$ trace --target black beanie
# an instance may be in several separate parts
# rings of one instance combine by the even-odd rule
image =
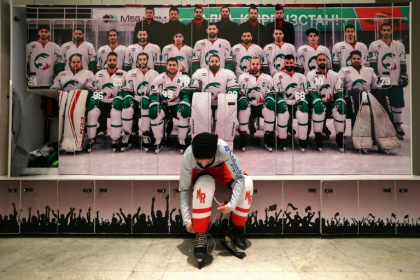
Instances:
[[[193,154],[196,159],[209,159],[215,156],[217,149],[218,136],[205,132],[199,134],[195,136],[192,142],[192,150]]]

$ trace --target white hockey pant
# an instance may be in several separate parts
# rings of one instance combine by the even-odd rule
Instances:
[[[244,131],[248,133],[246,134],[250,134],[249,125],[249,121],[254,121],[255,123],[255,119],[250,119],[251,113],[251,107],[249,107],[245,110],[240,110],[238,116],[240,126],[239,127],[239,131]],[[262,116],[264,119],[264,132],[269,131],[274,131],[275,112],[270,110],[266,108],[262,108]]]
[[[402,114],[403,108],[391,107],[392,109],[394,121],[394,123],[400,123],[404,122],[402,120]]]
[[[290,114],[288,110],[284,113],[279,113],[278,116],[277,123],[277,127],[278,135],[280,139],[286,139],[287,137],[287,127],[290,116]]]
[[[95,137],[97,132],[98,124],[98,120],[101,113],[100,109],[96,106],[92,109],[92,110],[88,112],[87,117],[87,133],[88,139],[96,138]]]
[[[316,114],[314,110],[312,110],[312,115],[313,127],[314,133],[322,133],[323,129],[324,122],[326,114],[325,111],[321,114]]]
[[[346,115],[340,114],[337,109],[338,108],[334,108],[332,111],[332,115],[334,120],[333,122],[336,134],[340,133],[344,133],[345,127],[345,125]]]
[[[298,136],[300,140],[305,140],[307,139],[308,125],[308,121],[309,115],[306,111],[306,113],[304,113],[299,110],[297,110],[296,113],[296,117],[298,124]]]
[[[113,140],[117,140],[120,138],[122,130],[122,112],[113,108],[112,108],[110,113],[111,119],[111,139]]]

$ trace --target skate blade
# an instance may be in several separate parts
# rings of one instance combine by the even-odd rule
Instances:
[[[143,148],[144,153],[145,152],[148,152],[149,150],[149,148]]]
[[[182,154],[186,151],[184,149],[180,149],[180,153]]]
[[[342,153],[344,152],[344,148],[339,148],[339,152]]]
[[[197,259],[198,263],[198,268],[200,271],[202,267],[203,269],[204,265],[204,258],[202,259]]]
[[[300,148],[302,153],[304,153],[305,152],[305,148]]]
[[[236,251],[239,249],[231,242],[226,242],[226,240],[222,238],[221,243],[231,254],[240,259],[242,259],[246,256],[245,252],[241,251]]]
[[[324,148],[318,148],[319,151],[322,152],[322,149]]]
[[[269,147],[266,145],[265,144],[265,149],[270,152],[272,152],[273,148]]]
[[[242,147],[242,151],[245,152],[246,151],[246,147]]]

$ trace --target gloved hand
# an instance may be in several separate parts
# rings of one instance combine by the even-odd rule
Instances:
[[[187,118],[191,117],[191,105],[187,102],[182,100],[178,107],[178,111],[180,111],[181,115],[183,118]]]
[[[266,98],[263,104],[266,108],[272,111],[276,110],[275,109],[275,102],[273,98],[269,96],[269,97]]]
[[[118,96],[115,98],[114,99],[112,105],[112,107],[116,110],[117,110],[121,111],[122,109],[122,99]]]
[[[303,113],[307,113],[309,109],[307,102],[304,100],[302,100],[298,102],[298,110],[299,110]]]
[[[154,104],[149,107],[149,117],[150,119],[155,120],[157,118],[158,110],[158,104]]]
[[[143,98],[142,96],[141,103],[141,109],[145,110],[149,109],[150,102],[149,97],[145,96]]]
[[[238,101],[238,108],[239,110],[243,110],[247,109],[248,105],[248,101],[246,97],[245,96],[241,96]]]
[[[126,95],[128,96],[125,96],[122,102],[122,108],[128,108],[133,107],[134,101],[133,97],[130,95]]]
[[[401,75],[398,82],[398,86],[403,87],[401,88],[405,88],[408,84],[408,77],[405,73],[404,75]]]
[[[95,98],[91,98],[87,106],[87,111],[91,111],[95,106],[99,106],[100,102],[99,99]]]
[[[346,102],[342,99],[337,99],[334,104],[334,107],[337,108],[338,113],[343,114],[341,115],[346,115],[347,113]]]
[[[278,100],[277,107],[278,113],[282,113],[281,114],[286,112],[288,110],[288,106],[285,100],[280,100],[279,102]]]
[[[321,99],[315,99],[313,102],[313,109],[315,113],[316,114],[320,115],[324,113],[324,108],[325,108],[323,103]]]

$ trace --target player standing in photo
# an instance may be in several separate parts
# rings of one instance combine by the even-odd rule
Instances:
[[[239,25],[239,34],[243,34],[244,31],[250,31],[253,38],[253,43],[259,45],[262,49],[267,43],[266,39],[267,41],[266,29],[265,25],[262,24],[258,22],[258,7],[255,5],[251,5],[251,6],[248,11],[248,20],[244,22]]]
[[[216,25],[218,29],[218,35],[220,38],[228,40],[231,46],[233,46],[240,42],[239,33],[239,28],[237,23],[232,21],[230,18],[230,9],[227,5],[223,7],[222,7],[220,11],[220,15],[221,15],[220,21],[216,22]]]
[[[172,6],[169,10],[169,20],[168,22],[163,24],[163,30],[161,30],[162,34],[162,45],[165,46],[172,43],[172,39],[173,35],[176,30],[180,30],[184,34],[189,34],[189,30],[187,30],[186,25],[180,22],[179,19],[179,11],[177,7],[176,6]]]
[[[70,69],[68,62],[70,57],[75,53],[79,54],[82,59],[82,65],[83,69],[87,69],[91,71],[95,71],[97,67],[96,56],[96,52],[94,47],[91,43],[84,41],[84,34],[82,28],[76,28],[72,34],[73,40],[69,42],[65,43],[61,46],[62,59],[60,62],[64,64],[66,71]]]
[[[232,49],[232,54],[234,67],[237,78],[244,73],[248,73],[250,69],[249,67],[252,57],[259,57],[261,64],[264,62],[264,56],[262,48],[256,44],[252,44],[252,34],[248,31],[242,32],[241,38],[242,44],[236,44]]]
[[[183,153],[187,147],[186,144],[186,139],[189,127],[189,119],[191,115],[191,98],[189,90],[187,89],[190,82],[190,78],[178,71],[178,61],[176,57],[172,57],[167,60],[166,72],[159,75],[153,81],[150,94],[149,116],[151,120],[152,129],[155,139],[155,144],[154,148],[157,155],[163,148],[162,142],[164,130],[164,119],[177,118],[178,120],[178,140],[180,152]]]
[[[162,48],[164,46],[162,41],[162,37],[163,23],[159,22],[154,19],[155,15],[155,11],[153,6],[146,6],[145,9],[145,18],[142,20],[136,23],[135,28],[133,34],[133,44],[139,43],[138,42],[137,35],[139,30],[147,30],[149,36],[148,40],[152,43],[156,44],[160,47]]]
[[[284,11],[283,7],[279,4],[275,4],[275,21],[267,24],[267,42],[270,42],[272,39],[271,35],[273,34],[274,30],[278,27],[282,28],[284,35],[284,42],[294,45],[295,41],[294,27],[293,24],[284,20]]]
[[[322,53],[326,55],[328,59],[328,63],[327,66],[330,67],[331,63],[331,57],[330,52],[328,48],[322,45],[318,44],[319,36],[319,31],[313,28],[309,28],[306,32],[308,43],[307,45],[303,45],[298,48],[296,55],[296,67],[297,67],[296,71],[305,75],[311,71],[317,68],[316,58],[319,53]]]
[[[161,67],[162,71],[166,71],[167,62],[169,58],[174,57],[178,60],[178,67],[179,67],[178,71],[186,74],[190,73],[193,53],[193,49],[189,46],[184,43],[184,35],[181,30],[176,30],[173,36],[174,43],[169,45],[165,46],[162,51]]]
[[[346,103],[343,94],[343,83],[338,74],[327,67],[327,58],[325,54],[318,54],[316,62],[317,62],[318,67],[307,74],[308,85],[308,89],[312,106],[312,114],[313,128],[315,136],[316,146],[321,152],[322,150],[325,127],[326,115],[332,116],[334,120],[333,122],[336,134],[336,142],[341,152],[344,150],[344,138],[346,114],[347,114]],[[325,136],[329,138],[328,132]]]
[[[392,39],[392,26],[388,23],[383,23],[380,30],[382,38],[379,40],[372,42],[369,47],[369,58],[371,66],[379,77],[382,85],[388,93],[393,114],[394,124],[399,139],[404,139],[405,133],[403,128],[402,111],[405,106],[404,95],[404,89],[408,84],[407,67],[405,49],[404,45],[400,42]]]
[[[273,30],[272,36],[274,39],[274,43],[271,43],[265,46],[264,49],[265,62],[268,67],[265,71],[268,75],[269,73],[272,77],[276,73],[283,70],[284,66],[284,59],[286,55],[291,55],[295,57],[296,55],[296,51],[295,47],[291,44],[287,43],[283,41],[284,37],[283,29],[280,26]]]
[[[112,52],[116,53],[118,56],[118,58],[116,67],[121,70],[123,69],[124,60],[126,51],[126,46],[120,45],[118,39],[119,41],[119,34],[117,30],[113,29],[107,32],[107,36],[109,41],[109,44],[101,47],[98,49],[97,56],[97,70],[107,69],[107,61],[108,55],[111,51]]]
[[[208,22],[203,16],[203,8],[197,5],[194,9],[194,17],[191,22],[186,25],[186,30],[188,31],[187,36],[185,39],[187,45],[195,46],[196,42],[203,39],[207,38],[207,34],[206,31],[208,26]]]
[[[161,50],[159,46],[148,41],[148,30],[139,30],[137,34],[138,42],[137,44],[133,44],[127,47],[125,55],[124,68],[127,71],[139,68],[137,61],[138,54],[143,53],[147,53],[149,58],[147,66],[151,69],[158,70],[160,66],[160,62]]]
[[[106,61],[107,69],[98,71],[95,75],[95,90],[87,106],[87,122],[88,152],[95,151],[97,131],[104,133],[107,131],[107,119],[111,118],[111,131],[106,133],[110,133],[112,142],[111,146],[114,152],[119,148],[119,140],[122,130],[122,119],[121,110],[117,110],[112,107],[112,103],[120,91],[125,86],[126,78],[126,72],[117,67],[119,58],[117,53],[113,52],[108,53]],[[98,126],[98,119],[99,121],[99,129]]]
[[[28,72],[28,87],[51,87],[53,80],[55,74],[63,70],[62,64],[59,64],[61,57],[61,48],[55,43],[50,41],[50,28],[46,25],[40,25],[38,28],[38,33],[39,39],[26,45],[26,60]]]
[[[308,104],[307,83],[306,77],[302,74],[295,71],[295,58],[291,55],[285,55],[285,70],[276,73],[273,78],[274,88],[277,96],[277,127],[280,147],[284,150],[286,150],[287,138],[288,131],[293,131],[291,126],[293,117],[295,114],[298,124],[299,147],[303,153],[307,147],[307,141],[309,110]]]
[[[238,110],[240,141],[240,145],[243,151],[245,151],[248,143],[248,135],[253,135],[256,131],[255,126],[255,122],[258,117],[264,117],[264,143],[267,150],[271,152],[275,146],[275,136],[274,132],[275,120],[275,107],[276,105],[273,84],[273,80],[271,76],[261,72],[261,66],[260,57],[254,56],[251,60],[249,73],[244,73],[239,77],[240,95],[238,103]]]

